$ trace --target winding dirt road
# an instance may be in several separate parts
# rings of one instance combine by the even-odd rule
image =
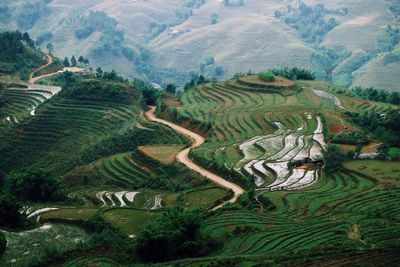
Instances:
[[[33,76],[35,72],[40,70],[48,66],[53,63],[53,58],[49,55],[47,55],[47,63],[44,65],[33,71],[30,75],[29,79],[29,83],[34,83],[38,80],[45,77],[51,76],[56,74],[58,73],[53,73],[36,77],[33,77]]]
[[[191,169],[195,171],[209,179],[215,183],[223,187],[230,189],[234,192],[234,196],[227,202],[234,203],[240,195],[244,193],[244,190],[239,186],[226,180],[219,176],[207,170],[193,162],[189,157],[190,150],[203,144],[205,139],[200,135],[180,126],[173,123],[169,121],[161,119],[156,117],[155,112],[156,107],[151,106],[149,111],[145,112],[145,116],[151,121],[157,122],[168,126],[172,128],[176,131],[188,137],[192,140],[192,144],[190,147],[186,148],[180,152],[176,156],[176,160]],[[221,206],[226,203],[223,204],[217,207],[217,208]]]

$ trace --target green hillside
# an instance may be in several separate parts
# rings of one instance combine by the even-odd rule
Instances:
[[[61,60],[49,54],[43,63],[44,54],[17,33],[3,33],[2,36],[17,36],[16,43],[32,57],[28,60],[9,57],[13,52],[5,52],[1,61],[16,66],[13,73],[0,75],[0,265],[9,266],[178,266],[326,266],[371,265],[394,266],[399,264],[400,232],[400,140],[399,136],[400,94],[373,89],[348,88],[315,79],[316,73],[298,68],[265,70],[257,74],[250,72],[222,81],[196,76],[187,83],[183,92],[175,92],[172,84],[164,92],[143,81],[125,79],[114,71],[91,70],[89,66],[60,71]],[[91,13],[83,25],[94,31],[115,29],[112,19],[96,25],[92,20],[101,15]],[[211,3],[202,1],[189,1],[190,6],[198,8]],[[227,7],[241,9],[241,1],[227,1]],[[309,28],[306,42],[320,42]],[[28,70],[27,77],[36,76],[28,82],[18,76]],[[79,39],[92,34],[80,28]],[[20,20],[24,27],[29,27],[29,21]],[[294,20],[290,22],[301,25],[307,22]]]

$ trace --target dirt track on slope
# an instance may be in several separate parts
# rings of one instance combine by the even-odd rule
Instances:
[[[207,170],[193,162],[189,157],[190,150],[203,144],[205,139],[200,135],[180,126],[166,120],[161,119],[156,117],[155,112],[155,107],[150,107],[150,110],[145,113],[145,116],[151,121],[157,122],[168,126],[172,128],[176,131],[188,137],[192,140],[192,145],[179,152],[176,156],[176,160],[191,169],[200,174],[204,176],[215,183],[223,187],[230,189],[234,192],[234,196],[227,202],[234,203],[240,195],[244,193],[244,190],[239,186],[226,180],[219,176]],[[221,205],[216,208],[221,206]]]
[[[44,65],[33,71],[30,75],[29,79],[29,83],[34,83],[38,80],[45,77],[51,76],[55,74],[57,73],[53,73],[36,77],[33,77],[33,76],[35,72],[40,70],[48,66],[53,63],[53,58],[49,55],[47,55],[47,63]]]

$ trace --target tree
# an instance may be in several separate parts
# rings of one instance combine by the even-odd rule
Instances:
[[[82,67],[84,60],[83,56],[79,56],[78,61]]]
[[[64,67],[70,67],[70,63],[68,57],[65,57],[63,63]]]
[[[77,67],[77,61],[74,55],[73,57],[72,55],[71,60],[71,66],[75,67],[76,65]]]
[[[176,85],[174,84],[168,84],[166,87],[165,91],[169,93],[174,94],[176,93]]]
[[[103,71],[101,67],[98,67],[96,70],[96,75],[98,78],[102,77],[103,73]]]
[[[6,249],[7,245],[7,241],[5,237],[4,233],[0,232],[0,258],[2,254],[3,255]]]
[[[154,262],[163,261],[186,257],[198,257],[206,254],[215,246],[215,242],[208,236],[205,236],[200,230],[203,224],[206,215],[206,211],[199,209],[190,209],[186,211],[180,208],[175,208],[163,213],[153,222],[147,225],[140,233],[137,240],[137,251],[140,257],[145,261]]]
[[[338,146],[334,145],[328,145],[327,149],[323,152],[324,170],[329,174],[331,174],[341,170],[343,161],[346,159],[346,155],[342,152]]]
[[[86,57],[83,62],[85,66],[88,66],[89,65],[89,61]]]
[[[213,25],[217,23],[218,21],[218,14],[215,12],[213,12],[210,17],[210,24]]]
[[[51,56],[53,54],[54,50],[54,45],[53,47],[52,43],[48,43],[46,47],[48,50],[48,52]]]
[[[63,200],[65,197],[64,187],[59,177],[56,176],[51,172],[45,169],[30,169],[19,172],[13,172],[8,175],[6,179],[8,183],[8,188],[10,192],[19,198],[26,200],[33,201],[52,201]]]
[[[4,226],[13,228],[19,226],[21,221],[21,216],[19,212],[20,206],[14,196],[13,196],[8,193],[4,192],[0,192],[0,226]]]

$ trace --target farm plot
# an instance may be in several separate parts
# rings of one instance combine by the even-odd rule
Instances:
[[[82,229],[75,226],[59,224],[44,224],[44,225],[36,229],[20,232],[10,232],[4,231],[8,244],[4,255],[0,259],[0,266],[29,266],[38,264],[50,249],[62,253],[76,249],[86,242],[89,242],[90,236]]]
[[[291,177],[290,181],[299,182],[298,188],[304,188],[306,182],[313,183],[319,179],[319,172],[315,172],[312,168],[301,177],[292,173],[302,172],[288,167],[289,163],[307,161],[319,161],[326,146],[321,115],[317,115],[320,104],[318,97],[312,89],[295,90],[289,95],[277,93],[273,90],[266,91],[260,90],[260,84],[249,76],[237,82],[231,80],[225,83],[221,82],[206,84],[185,92],[181,99],[182,104],[176,109],[180,118],[211,124],[207,137],[206,143],[193,151],[197,158],[201,158],[210,165],[214,164],[229,171],[237,173],[254,181],[257,187],[264,189],[283,190],[287,187],[294,189],[296,185],[285,181]]]

